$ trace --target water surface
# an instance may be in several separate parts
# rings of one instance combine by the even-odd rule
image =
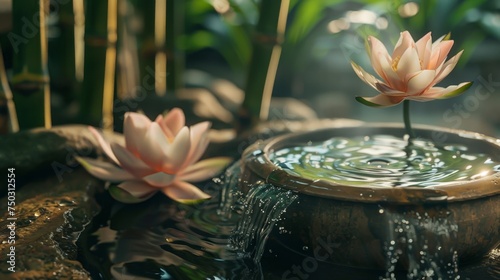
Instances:
[[[453,260],[439,260],[428,254],[427,242],[415,234],[414,227],[428,222],[424,219],[409,220],[405,217],[390,213],[389,209],[380,208],[378,214],[388,218],[388,226],[395,233],[388,236],[385,244],[388,261],[386,271],[366,270],[332,265],[288,249],[268,238],[270,232],[275,238],[282,234],[292,234],[289,229],[274,226],[291,203],[298,203],[297,197],[293,192],[262,183],[256,183],[246,195],[239,190],[240,176],[239,165],[235,164],[222,177],[197,185],[212,196],[211,200],[197,205],[180,205],[159,194],[148,201],[137,205],[125,205],[112,200],[106,192],[97,197],[103,210],[82,233],[78,241],[79,259],[92,274],[92,279],[112,279],[249,280],[310,279],[368,280],[393,279],[445,279],[493,280],[500,278],[500,253],[495,249],[485,260],[462,268]],[[422,256],[415,260],[412,272],[395,271],[393,264],[399,259],[397,246],[407,246],[410,238],[415,250],[422,251]],[[436,231],[437,238],[447,238],[460,229],[454,228],[453,221],[444,219],[439,221],[428,221]]]
[[[308,178],[312,180],[321,179],[352,186],[389,187],[399,186],[403,187],[412,186],[418,186],[422,187],[446,185],[452,182],[473,180],[500,171],[500,162],[493,160],[489,155],[469,152],[467,147],[460,145],[437,146],[431,141],[423,139],[415,139],[409,145],[407,140],[388,135],[369,136],[348,138],[336,137],[323,142],[309,143],[275,151],[270,157],[273,162],[289,173]]]

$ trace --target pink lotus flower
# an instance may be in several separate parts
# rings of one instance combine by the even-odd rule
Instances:
[[[117,200],[128,203],[133,203],[143,201],[149,198],[158,191],[161,191],[169,197],[179,202],[186,203],[191,203],[210,198],[210,196],[188,182],[199,182],[212,177],[230,162],[230,158],[220,157],[198,161],[207,147],[209,142],[207,133],[210,127],[210,122],[202,122],[190,127],[185,126],[185,117],[182,110],[174,108],[164,117],[160,114],[154,122],[150,121],[146,116],[136,113],[125,113],[124,130],[125,146],[118,143],[108,143],[94,128],[90,128],[105,153],[113,163],[87,158],[78,158],[79,162],[84,166],[89,173],[103,180],[120,183],[109,188],[110,194]]]
[[[433,87],[446,77],[455,67],[463,51],[445,62],[454,42],[442,36],[433,43],[430,32],[415,43],[408,30],[402,33],[391,56],[385,47],[379,40],[372,36],[368,37],[369,47],[368,53],[374,70],[383,79],[380,80],[368,73],[355,63],[351,62],[353,68],[356,73],[363,81],[381,93],[374,97],[356,97],[357,101],[370,106],[384,107],[396,105],[405,100],[426,101],[449,98],[460,94],[471,86],[472,81],[446,87]]]

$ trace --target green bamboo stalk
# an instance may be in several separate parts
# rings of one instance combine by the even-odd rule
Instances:
[[[113,103],[115,78],[117,27],[117,0],[87,0],[85,12],[85,50],[84,71],[83,90],[80,101],[80,115],[81,121],[93,125],[102,125],[103,129],[112,130],[113,124]]]
[[[164,0],[156,0],[144,2],[136,1],[134,3],[139,14],[142,19],[143,27],[142,31],[138,34],[138,48],[140,59],[139,65],[141,79],[153,75],[156,94],[163,95],[168,91],[175,91],[183,86],[183,79],[182,75],[184,64],[184,53],[176,47],[175,43],[180,36],[183,30],[184,13],[185,5],[184,1]]]
[[[240,131],[255,125],[261,120],[267,119],[275,78],[281,52],[281,47],[284,40],[284,36],[289,5],[289,0],[277,0],[275,1],[261,1],[259,20],[256,27],[256,32],[253,44],[252,58],[250,64],[245,87],[245,98],[239,112],[239,127]]]
[[[184,27],[185,1],[167,0],[166,15],[167,20],[166,25],[166,61],[167,71],[166,82],[167,90],[174,92],[184,86],[183,81],[183,74],[185,61],[184,52],[178,48],[175,44],[183,33]]]
[[[75,23],[74,30],[75,41],[74,45],[75,57],[75,74],[78,85],[77,90],[81,90],[81,82],[83,81],[84,71],[84,54],[85,44],[84,40],[85,26],[85,5],[84,0],[73,0],[72,3],[73,3],[74,23]],[[75,96],[78,96],[78,92],[76,92]]]
[[[19,130],[19,126],[17,118],[15,106],[12,99],[13,99],[11,90],[8,81],[6,73],[3,59],[3,55],[1,45],[0,48],[0,134],[6,134],[10,132],[16,132]]]
[[[127,1],[118,1],[117,44],[116,45],[117,53],[116,82],[116,99],[126,99],[136,97],[137,91],[137,87],[139,84],[139,62],[137,48],[137,36],[136,31],[130,23],[132,21],[137,23],[137,17],[136,12],[131,2]],[[114,128],[119,130],[120,122],[114,124]],[[114,112],[115,117],[118,112]]]
[[[49,41],[49,55],[51,55],[51,60],[49,60],[49,67],[52,89],[57,88],[62,94],[67,103],[71,101],[75,98],[76,79],[75,60],[75,17],[73,5],[73,1],[68,1],[60,4],[56,2],[54,5],[57,9],[59,22],[57,24],[59,32],[59,36]]]
[[[165,0],[153,0],[143,1],[137,0],[132,2],[135,8],[137,14],[142,24],[142,27],[137,34],[137,48],[139,60],[139,82],[147,81],[148,85],[147,86],[148,93],[154,94],[157,89],[156,80],[156,72],[155,61],[157,50],[155,39],[155,21],[156,17],[155,8],[157,1],[167,1]],[[153,82],[149,82],[154,80],[154,89],[152,85]]]
[[[46,17],[48,13],[49,4],[49,0],[28,0],[24,1],[12,1],[13,29],[8,35],[14,51],[13,70],[11,81],[13,93],[20,129],[27,129],[37,127],[44,127],[49,128],[51,124],[50,99],[50,93],[49,78],[47,64],[47,55]]]

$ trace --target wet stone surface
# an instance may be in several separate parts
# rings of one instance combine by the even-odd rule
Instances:
[[[89,274],[76,259],[78,250],[75,241],[85,226],[100,209],[93,197],[96,190],[102,189],[102,183],[93,178],[83,170],[79,169],[67,175],[60,181],[55,177],[32,182],[23,187],[16,197],[16,204],[14,216],[2,209],[0,227],[0,254],[3,260],[0,264],[1,279],[90,279]],[[10,266],[5,259],[11,250],[11,246],[15,246],[15,274],[8,270]],[[14,221],[6,219],[11,217],[15,217],[15,244],[6,243],[12,229],[7,226]],[[1,205],[7,205],[7,200],[4,196],[0,201]]]
[[[37,129],[0,137],[0,172],[7,182],[9,168],[14,168],[11,173],[15,174],[15,196],[7,195],[7,185],[0,190],[0,261],[0,279],[89,279],[88,273],[77,260],[78,250],[75,242],[81,232],[100,209],[94,199],[94,192],[103,190],[102,183],[91,176],[76,164],[74,155],[91,156],[96,155],[96,143],[85,125],[58,126],[50,130]],[[11,260],[12,250],[11,245],[15,248],[15,264],[6,262]],[[15,201],[15,206],[7,203]],[[16,272],[9,271],[13,266]]]
[[[4,174],[8,168],[15,168],[16,182],[16,187],[19,188],[26,183],[37,178],[42,178],[46,176],[56,176],[60,179],[66,174],[70,173],[77,165],[73,155],[90,156],[95,155],[96,151],[96,142],[90,132],[85,125],[69,125],[67,126],[60,126],[49,130],[45,129],[36,129],[8,135],[0,137],[0,174]],[[0,196],[4,196],[7,192],[7,188],[0,188]]]

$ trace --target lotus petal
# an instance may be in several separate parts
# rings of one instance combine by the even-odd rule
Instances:
[[[143,177],[155,173],[155,170],[153,169],[126,149],[120,145],[115,143],[111,143],[111,148],[117,159],[121,167],[137,177]]]
[[[368,36],[368,40],[370,47],[370,53],[369,53],[372,66],[376,72],[382,79],[386,80],[387,78],[381,63],[383,61],[389,64],[390,64],[389,61],[393,61],[392,60],[385,47],[378,39],[372,36]]]
[[[107,156],[117,164],[118,164],[118,161],[111,149],[110,144],[107,142],[105,140],[102,136],[94,127],[90,126],[88,128],[93,135],[96,139],[104,152]]]
[[[164,121],[164,117],[162,115],[158,115],[156,119],[155,120],[156,123],[158,123],[164,133],[169,141],[173,141],[173,140],[175,137],[175,135],[166,124]]]
[[[399,61],[397,66],[397,70],[396,71],[400,79],[404,81],[408,74],[409,74],[417,72],[421,70],[420,61],[417,51],[415,48],[409,48],[404,52]]]
[[[443,65],[441,69],[437,74],[434,80],[434,84],[436,84],[443,80],[454,68],[458,62],[463,52],[464,51],[461,51],[458,53],[446,62]]]
[[[176,176],[175,174],[169,174],[162,172],[158,172],[144,177],[142,179],[150,185],[156,187],[160,188],[165,187],[172,183],[175,180]]]
[[[168,140],[160,127],[157,123],[152,123],[146,133],[142,136],[141,141],[142,141],[141,145],[137,147],[139,152],[139,157],[148,165],[157,171],[163,171],[164,167],[168,165],[169,157],[168,153],[170,144]]]
[[[158,190],[157,188],[153,188],[149,186],[143,182],[139,181],[128,181],[117,185],[111,185],[108,189],[109,193],[114,199],[123,203],[139,203],[144,201],[152,197]]]
[[[141,114],[131,112],[125,113],[124,126],[124,132],[126,148],[135,155],[139,157],[140,151],[140,147],[144,145],[144,141],[143,138],[152,122],[145,116]]]
[[[231,158],[227,157],[215,157],[217,158],[212,158],[200,161],[194,164],[189,166],[180,174],[179,173],[178,179],[182,181],[193,182],[199,182],[211,178],[212,178],[222,171],[232,160]]]
[[[372,75],[367,72],[361,67],[355,63],[351,61],[351,65],[355,72],[361,80],[369,85],[375,89],[376,89],[376,85],[377,83],[381,83],[381,81],[376,78]]]
[[[433,50],[427,69],[434,69],[436,68],[443,63],[451,49],[454,43],[454,41],[452,40],[448,40],[441,43],[437,46],[435,50]]]
[[[169,140],[169,141],[173,141],[173,140],[180,130],[181,128],[185,126],[185,116],[182,110],[178,108],[172,108],[166,116],[160,115],[156,118],[155,122],[158,123]]]
[[[177,135],[181,129],[185,126],[185,116],[182,110],[178,108],[172,108],[164,118],[164,122],[173,133],[175,135]]]
[[[402,57],[405,52],[409,49],[414,48],[415,43],[412,37],[408,31],[400,32],[400,36],[394,48],[394,50],[392,56],[392,60],[396,60]]]
[[[356,100],[361,103],[368,106],[373,107],[388,107],[396,105],[403,101],[404,98],[391,97],[387,95],[383,94],[379,94],[374,97],[356,97]]]
[[[450,33],[443,35],[434,41],[432,45],[432,49],[434,49],[443,41],[449,40],[450,38]]]
[[[430,58],[432,47],[432,41],[431,32],[429,32],[425,35],[415,43],[415,46],[417,50],[421,64],[421,70],[426,69],[426,67]]]
[[[191,145],[189,153],[185,160],[183,168],[194,163],[194,162],[198,161],[205,151],[209,143],[208,132],[209,127],[210,129],[211,123],[209,122],[202,122],[194,125],[190,128],[190,135]]]
[[[195,186],[189,183],[180,181],[176,181],[167,187],[161,189],[167,196],[176,201],[182,203],[186,204],[190,204],[197,203],[210,198],[211,196],[205,193],[199,189]]]
[[[178,171],[182,167],[184,162],[187,158],[190,151],[191,145],[190,132],[188,127],[183,127],[176,136],[173,143],[164,151],[168,158],[168,161],[164,164],[162,169],[164,172],[173,173]]]
[[[398,75],[393,67],[392,62],[381,57],[380,61],[380,65],[384,76],[381,76],[386,84],[393,88],[401,90],[405,88],[403,87],[405,86],[403,82]]]
[[[380,92],[389,96],[405,96],[408,94],[405,92],[393,89],[390,87],[382,83],[377,83],[376,85],[376,89]]]
[[[423,70],[409,80],[407,84],[407,90],[406,92],[408,96],[410,96],[423,93],[428,88],[433,85],[432,83],[435,77],[435,70]]]
[[[122,181],[136,179],[133,175],[126,171],[120,168],[113,164],[106,162],[89,158],[79,157],[75,157],[76,160],[92,175],[102,180],[117,182]]]
[[[434,87],[426,91],[425,95],[406,97],[410,100],[421,101],[429,101],[437,99],[445,99],[457,96],[459,95],[472,86],[472,82],[465,82],[458,85],[452,85],[445,88],[441,87]]]

